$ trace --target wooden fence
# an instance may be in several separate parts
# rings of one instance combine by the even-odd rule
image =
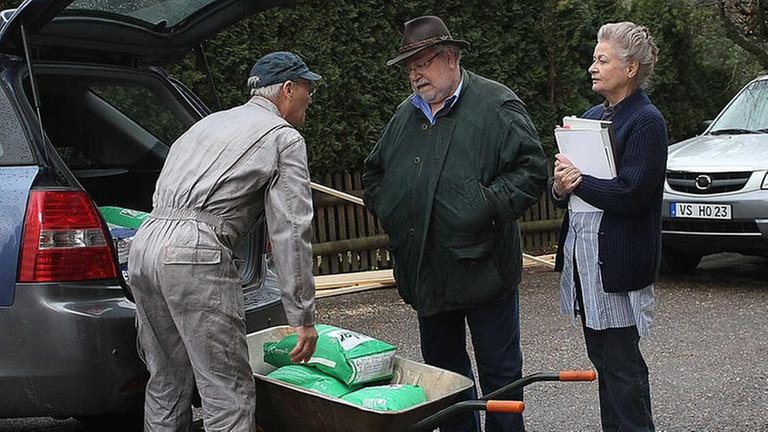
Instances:
[[[387,250],[387,237],[380,224],[364,207],[350,203],[329,195],[314,191],[315,214],[313,246],[315,258],[314,274],[319,275],[392,268],[391,258]],[[556,243],[562,211],[555,208],[548,199],[543,198],[539,202],[526,212],[521,221],[521,228],[523,235],[523,248],[527,253],[538,254],[551,251]],[[363,187],[360,172],[330,175],[314,179],[319,183],[355,196],[362,196]]]

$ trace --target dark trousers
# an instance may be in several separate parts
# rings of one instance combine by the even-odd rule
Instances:
[[[469,327],[475,352],[475,357],[478,367],[480,385],[485,395],[521,377],[522,365],[522,354],[520,348],[519,319],[519,295],[516,289],[512,294],[503,299],[488,305],[477,308],[447,312],[428,317],[419,317],[419,324],[422,354],[426,363],[441,368],[456,372],[474,380],[466,345],[465,320]],[[524,431],[522,415],[502,414],[488,414],[486,418],[486,432],[495,432]],[[440,432],[480,432],[479,414],[475,412],[455,417],[440,426]],[[505,397],[510,400],[523,400],[523,392],[521,388]],[[474,387],[462,394],[462,399],[477,399],[477,393]]]
[[[639,337],[636,326],[595,330],[588,328],[585,321],[582,291],[578,273],[574,267],[574,277],[576,284],[576,292],[584,333],[588,356],[598,372],[599,396],[602,427],[605,432],[655,431],[655,427],[652,418],[648,370],[639,348]]]

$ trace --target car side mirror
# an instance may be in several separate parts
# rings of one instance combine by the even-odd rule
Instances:
[[[711,120],[706,120],[702,121],[701,126],[700,133],[702,133],[707,130],[714,120],[710,119]]]

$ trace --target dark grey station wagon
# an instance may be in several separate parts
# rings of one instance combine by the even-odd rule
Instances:
[[[0,33],[0,417],[50,416],[95,419],[120,413],[140,417],[146,371],[135,350],[135,310],[120,269],[114,240],[97,207],[108,205],[149,212],[153,188],[171,144],[187,128],[210,112],[203,103],[182,84],[166,74],[161,66],[181,59],[214,34],[256,12],[289,2],[274,0],[26,0],[15,10],[3,12]],[[264,278],[264,232],[263,228],[238,246],[248,331],[286,322],[274,279]]]

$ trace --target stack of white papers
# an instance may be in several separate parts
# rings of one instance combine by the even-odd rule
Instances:
[[[564,117],[563,126],[555,129],[555,136],[560,153],[565,156],[584,174],[603,179],[611,179],[616,177],[616,167],[613,154],[611,121],[591,120],[574,117]],[[570,197],[569,208],[572,212],[601,211],[601,210],[587,203],[574,194]]]

